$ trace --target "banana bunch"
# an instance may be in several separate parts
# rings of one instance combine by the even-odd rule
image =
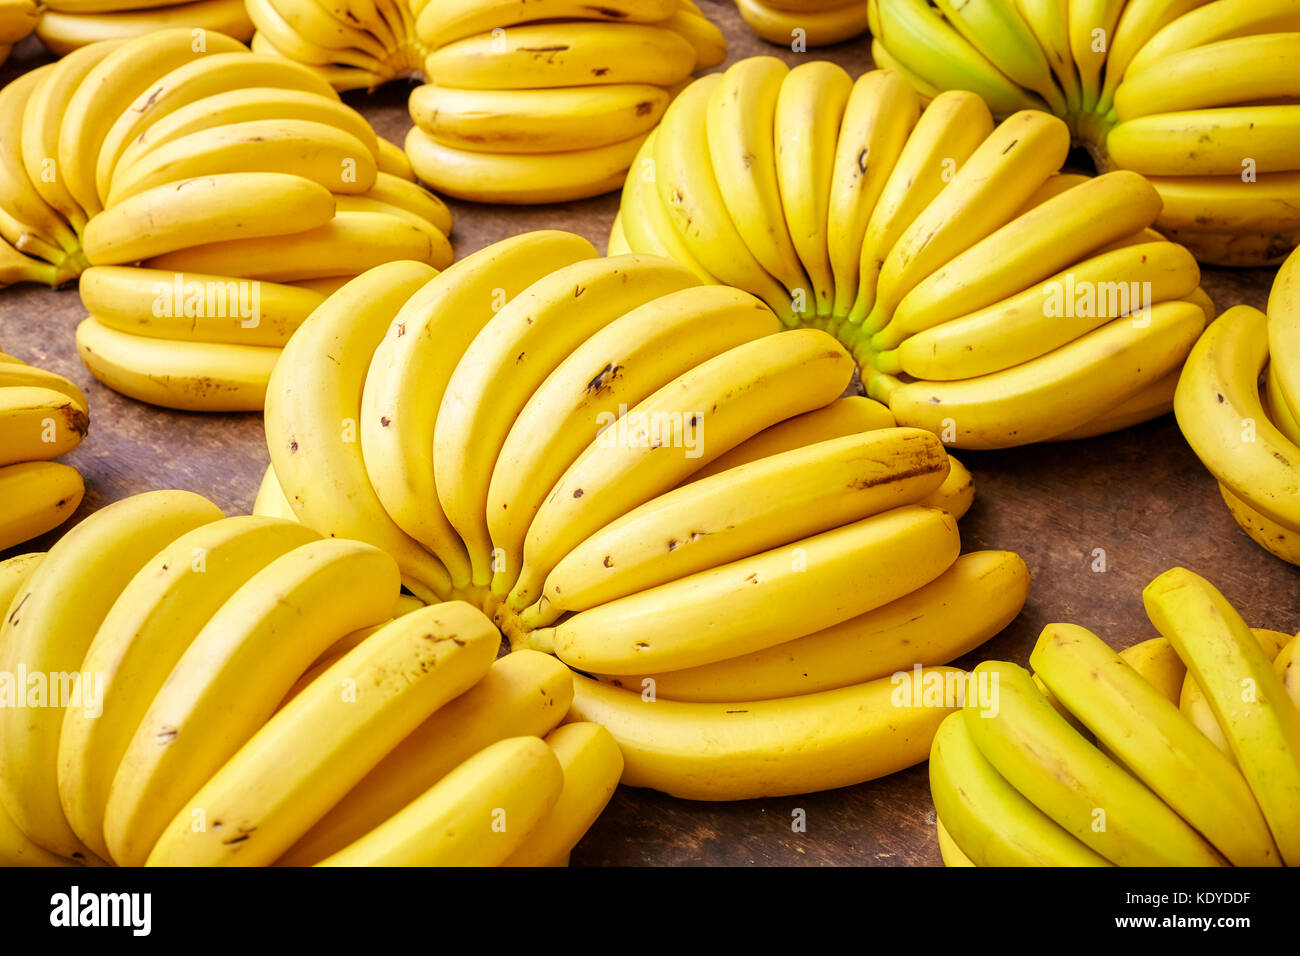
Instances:
[[[1034,674],[1012,663],[991,660],[976,667],[964,709],[945,719],[935,736],[930,757],[930,779],[942,855],[948,865],[1005,866],[1300,866],[1300,637],[1247,627],[1238,612],[1208,581],[1185,568],[1175,568],[1159,576],[1142,593],[1148,617],[1161,635],[1117,654],[1095,634],[1071,623],[1046,626],[1029,658]]]
[[[986,551],[961,555],[956,523],[974,496],[970,475],[928,431],[897,427],[887,408],[864,397],[843,397],[854,367],[844,347],[822,329],[785,329],[768,307],[745,290],[703,283],[685,266],[651,254],[600,258],[590,243],[570,233],[526,233],[487,247],[439,273],[418,262],[379,265],[335,292],[294,333],[272,375],[264,415],[272,466],[258,494],[258,512],[291,515],[322,534],[364,540],[396,558],[406,588],[425,601],[465,600],[492,618],[517,650],[549,651],[576,671],[572,717],[606,726],[623,749],[625,782],[697,799],[735,799],[839,787],[922,761],[933,729],[954,704],[920,689],[962,676],[946,664],[987,640],[1015,617],[1027,596],[1029,573],[1017,554]]]
[[[177,28],[130,40],[97,42],[19,77],[0,90],[0,236],[0,282],[30,280],[57,284],[82,274],[81,295],[89,316],[77,329],[78,350],[90,371],[112,388],[143,401],[174,408],[215,411],[260,409],[271,368],[292,331],[337,285],[378,263],[409,258],[444,268],[451,260],[451,215],[443,203],[416,183],[401,149],[385,141],[317,73],[284,57],[253,53],[229,36]]]
[[[868,31],[868,20],[865,0],[735,0],[744,22],[763,38],[772,43],[793,48],[802,41],[802,47],[832,45],[856,37]]]
[[[61,375],[34,367],[13,356],[0,352],[0,552],[60,526],[75,512],[84,494],[84,482],[76,468],[51,460],[75,448],[85,436],[89,428],[88,401],[77,385]]]
[[[43,9],[35,32],[45,46],[59,56],[101,41],[129,39],[172,28],[183,28],[188,31],[211,31],[247,41],[253,37],[254,27],[243,0],[187,0],[177,3],[172,0],[42,0]]]
[[[1204,263],[1232,266],[1277,265],[1300,240],[1300,20],[1300,2],[1290,0],[975,0],[966,4],[945,0],[869,0],[873,60],[880,66],[899,71],[920,95],[931,99],[946,90],[969,90],[982,96],[999,117],[1025,109],[1049,110],[1067,122],[1076,139],[1090,150],[1100,170],[1126,169],[1147,175],[1164,203],[1155,225],[1165,235],[1186,245]]]
[[[37,4],[32,0],[0,0],[0,65],[6,60],[14,45],[34,31],[40,15]]]
[[[838,65],[816,60],[791,69],[773,57],[755,57],[695,81],[678,96],[645,142],[627,178],[610,248],[672,257],[702,280],[741,288],[764,300],[784,324],[826,330],[852,350],[870,396],[889,405],[897,424],[929,429],[956,447],[992,448],[1101,434],[1169,412],[1180,364],[1213,312],[1192,254],[1149,229],[1161,209],[1160,196],[1142,176],[1122,169],[1093,178],[1058,172],[1071,144],[1067,124],[1043,111],[1021,110],[995,127],[987,105],[972,92],[945,91],[925,106],[899,73],[873,70],[854,82]]]
[[[1296,417],[1300,409],[1300,253],[1293,252],[1277,274],[1265,314],[1246,305],[1234,307],[1212,324],[1190,354],[1177,387],[1174,406],[1178,424],[1189,445],[1217,480],[1222,497],[1241,528],[1262,547],[1283,560],[1300,566],[1300,426]]]
[[[610,733],[589,722],[562,723],[574,692],[568,670],[553,657],[532,651],[496,660],[501,636],[490,620],[465,602],[425,603],[400,592],[400,572],[392,556],[360,541],[328,538],[298,522],[259,516],[225,517],[209,500],[187,491],[158,491],[123,499],[92,514],[47,552],[0,562],[0,599],[8,611],[0,628],[4,672],[17,676],[18,695],[0,713],[0,856],[4,864],[235,865],[560,865],[609,800],[622,771],[622,758]]]

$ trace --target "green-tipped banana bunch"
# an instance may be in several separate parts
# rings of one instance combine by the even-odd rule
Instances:
[[[767,41],[794,49],[835,44],[858,36],[868,31],[868,18],[865,0],[736,0],[739,11],[746,24]]]
[[[400,572],[392,556],[363,542],[326,537],[298,522],[259,516],[226,517],[207,499],[184,491],[159,491],[127,498],[94,513],[45,553],[0,562],[0,599],[7,610],[0,632],[4,672],[15,675],[22,700],[7,701],[0,718],[0,863],[9,864],[230,865],[561,865],[614,792],[623,762],[611,734],[588,722],[560,725],[574,696],[569,671],[554,658],[532,651],[497,660],[500,632],[480,611],[462,602],[425,604],[400,592]]]
[[[965,707],[940,725],[930,756],[931,791],[939,820],[939,845],[947,865],[1006,866],[1300,866],[1300,638],[1248,627],[1229,602],[1205,578],[1176,567],[1154,580],[1142,593],[1148,616],[1161,636],[1116,653],[1094,633],[1070,623],[1046,626],[1030,658],[1033,674],[1010,662],[989,661],[975,668]]]
[[[922,110],[919,97],[895,71],[872,71],[855,81],[830,61],[813,61],[791,69],[775,58],[755,57],[696,81],[679,95],[643,146],[626,182],[610,249],[669,256],[703,280],[742,288],[764,300],[786,325],[826,329],[852,350],[870,396],[888,404],[898,424],[929,429],[955,447],[990,448],[1106,433],[1168,412],[1179,367],[1212,312],[1193,255],[1149,229],[1161,207],[1158,193],[1138,174],[1120,170],[1093,178],[1058,172],[1070,146],[1065,123],[1043,111],[1022,110],[995,127],[988,108],[973,92],[946,91]]]
[[[1177,387],[1174,411],[1185,439],[1218,482],[1222,496],[1241,528],[1266,550],[1286,561],[1300,566],[1300,354],[1300,252],[1293,252],[1278,272],[1269,300],[1267,315],[1249,306],[1235,306],[1209,327],[1187,361]]]
[[[485,610],[518,648],[549,651],[578,672],[573,717],[606,725],[624,749],[626,782],[699,799],[732,799],[803,792],[859,782],[921,761],[936,723],[955,705],[919,690],[962,673],[944,665],[987,640],[1016,616],[1028,593],[1028,569],[1015,553],[977,552],[961,556],[956,522],[974,496],[971,478],[930,432],[896,426],[887,408],[864,397],[844,397],[853,361],[836,339],[818,329],[785,329],[767,306],[746,291],[702,282],[687,267],[653,254],[599,258],[590,243],[570,233],[527,233],[487,247],[436,275],[422,263],[381,265],[335,292],[294,333],[267,389],[266,426],[272,466],[257,497],[259,512],[291,515],[322,534],[365,540],[395,557],[408,590],[425,600],[465,600]]]
[[[0,280],[66,281],[85,270],[80,292],[89,316],[77,330],[79,352],[93,375],[130,397],[168,407],[217,411],[260,409],[271,367],[291,332],[332,289],[375,264],[409,258],[444,268],[451,260],[451,215],[443,203],[416,183],[401,149],[384,141],[317,73],[282,57],[254,53],[227,35],[172,29],[131,40],[98,42],[24,75],[0,90],[0,121],[5,147],[0,156],[0,236]]]
[[[869,0],[875,63],[903,73],[921,96],[933,97],[943,90],[962,89],[981,94],[998,117],[1024,109],[1046,109],[1063,118],[1103,170],[1126,169],[1147,175],[1164,203],[1155,227],[1190,248],[1200,261],[1215,265],[1250,266],[1280,263],[1300,238],[1300,4],[1293,0],[985,0],[962,4],[946,0]]]
[[[45,0],[35,33],[51,51],[60,56],[101,41],[112,40],[119,41],[173,28],[202,32],[207,31],[224,34],[246,42],[253,37],[254,27],[243,0],[192,0],[177,3],[172,0]]]
[[[39,16],[38,6],[34,0],[0,0],[0,64],[5,61],[14,45],[33,32],[36,27]]]
[[[73,467],[52,460],[76,447],[89,431],[88,403],[84,394],[73,382],[58,374],[31,366],[13,356],[0,352],[0,551],[36,537],[62,524],[75,512],[85,492],[81,474]]]

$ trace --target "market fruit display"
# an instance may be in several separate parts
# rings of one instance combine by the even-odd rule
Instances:
[[[897,427],[887,408],[863,396],[844,396],[854,365],[844,347],[822,329],[785,329],[766,304],[741,289],[705,284],[679,263],[649,254],[600,258],[589,241],[549,230],[500,241],[439,272],[414,261],[380,265],[335,292],[296,330],[272,376],[264,414],[272,468],[258,494],[258,511],[291,514],[321,534],[364,540],[394,556],[407,589],[425,601],[466,600],[491,617],[516,649],[551,653],[576,671],[572,715],[608,727],[625,755],[625,782],[695,799],[738,799],[845,786],[923,761],[935,725],[957,704],[919,695],[921,685],[961,677],[949,664],[1007,626],[1025,601],[1030,577],[1022,559],[1006,552],[961,553],[957,523],[974,496],[970,474],[925,430]]]
[[[1212,324],[1190,355],[1176,389],[1175,414],[1185,439],[1218,482],[1222,497],[1242,530],[1269,552],[1293,564],[1300,564],[1300,430],[1295,410],[1300,409],[1300,252],[1293,252],[1276,276],[1265,313],[1246,305],[1233,307]]]
[[[89,315],[77,330],[78,351],[90,372],[110,387],[141,401],[189,411],[260,410],[270,370],[293,329],[337,286],[370,266],[396,259],[414,259],[442,268],[452,260],[450,211],[416,182],[400,149],[378,138],[367,121],[314,72],[283,57],[253,53],[229,36],[175,28],[132,40],[98,42],[14,79],[0,93],[0,126],[7,131],[0,157],[0,177],[7,188],[0,195],[0,278],[61,283],[81,275],[80,296]]]
[[[0,715],[0,859],[10,864],[231,865],[307,864],[471,865],[560,864],[609,800],[623,768],[611,734],[593,724],[564,720],[574,691],[563,664],[533,650],[496,661],[501,634],[479,610],[459,600],[427,605],[400,592],[400,573],[392,556],[364,542],[326,537],[298,522],[259,516],[225,517],[208,499],[185,491],[157,491],[126,498],[95,512],[44,553],[0,561],[0,594],[7,611],[0,633],[5,673],[26,675],[20,694]]]
[[[15,44],[30,34],[35,29],[39,16],[39,9],[34,0],[5,0],[0,5],[0,63],[4,62]]]
[[[0,551],[28,541],[64,523],[76,510],[84,494],[84,481],[75,467],[52,460],[77,447],[89,429],[88,401],[82,391],[66,377],[30,365],[15,356],[0,352]]]
[[[253,37],[254,27],[243,0],[192,0],[177,3],[172,0],[43,0],[41,14],[35,32],[45,46],[59,56],[100,41],[123,40],[173,28],[221,33],[245,42]]]
[[[1300,4],[1293,0],[1130,0],[1110,3],[991,0],[962,4],[944,0],[869,0],[873,59],[878,66],[899,70],[923,97],[958,88],[980,94],[999,118],[1024,109],[1050,110],[1068,123],[1075,139],[1091,151],[1099,170],[1129,169],[1147,176],[1163,201],[1155,228],[1191,249],[1202,263],[1236,266],[1278,264],[1300,240],[1300,109],[1295,100],[1300,61]]]
[[[989,660],[977,666],[970,680],[982,689],[979,701],[968,692],[964,709],[943,720],[930,755],[931,790],[940,824],[940,847],[947,865],[1006,866],[1294,866],[1300,863],[1300,692],[1292,676],[1300,639],[1252,629],[1209,581],[1184,568],[1174,568],[1154,580],[1142,593],[1147,614],[1161,636],[1117,654],[1099,637],[1075,624],[1048,624],[1029,658],[1034,674],[1013,663]],[[1222,750],[1189,711],[1168,693],[1173,682],[1192,683],[1203,697],[1213,731],[1222,737]]]
[[[412,92],[408,109],[415,124],[404,145],[421,181],[450,196],[491,203],[537,203],[567,201],[617,190],[643,138],[659,119],[675,91],[694,72],[714,67],[726,59],[726,40],[691,0],[618,0],[594,5],[562,0],[437,0],[433,2],[389,0],[333,6],[313,0],[249,0],[248,9],[258,29],[252,49],[284,56],[310,66],[338,89],[369,89],[396,77],[415,77],[428,81]]]
[[[798,49],[809,46],[825,46],[848,40],[868,32],[867,6],[864,0],[736,0],[736,5],[745,23],[762,37],[772,43]]]
[[[988,107],[973,92],[945,91],[925,106],[899,73],[877,70],[855,80],[830,61],[810,61],[791,69],[773,57],[754,57],[696,81],[679,94],[642,147],[624,186],[613,247],[671,257],[702,280],[741,288],[761,298],[786,325],[819,328],[835,336],[853,353],[869,396],[888,405],[898,424],[930,429],[952,447],[984,449],[1100,434],[1168,413],[1181,364],[1213,312],[1192,254],[1150,230],[1161,208],[1160,196],[1142,176],[1124,169],[1092,178],[1059,171],[1071,143],[1066,123],[1044,111],[1021,110],[995,126]]]

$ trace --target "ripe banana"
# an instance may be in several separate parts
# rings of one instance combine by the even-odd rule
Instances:
[[[494,743],[470,758],[388,820],[352,844],[321,862],[325,866],[493,866],[501,864],[520,848],[557,803],[564,786],[564,772],[553,751],[538,737],[514,737]]]
[[[825,9],[790,11],[782,9],[780,4],[756,0],[737,0],[737,7],[746,24],[762,37],[770,42],[791,47],[800,41],[809,46],[825,46],[842,42],[865,33],[868,27],[865,4],[850,0]]]
[[[328,645],[343,635],[390,619],[399,591],[398,568],[389,555],[359,541],[327,539],[306,543],[278,557],[245,581],[205,624],[180,657],[131,738],[112,781],[105,810],[103,832],[109,852],[120,866],[141,866],[167,826],[213,774],[264,724],[295,679]],[[218,826],[223,820],[196,816],[184,823]]]
[[[1227,735],[1238,764],[1265,817],[1285,863],[1295,866],[1300,858],[1300,765],[1295,755],[1300,752],[1300,710],[1293,706],[1267,655],[1237,612],[1207,581],[1184,568],[1175,568],[1160,576],[1143,591],[1144,603],[1154,626],[1171,642],[1208,698],[1217,720]]]
[[[1186,673],[1186,666],[1166,638],[1155,637],[1131,646],[1119,652],[1119,657],[1150,684],[1155,690],[1172,703],[1177,706]]]
[[[126,584],[151,557],[178,536],[221,517],[221,512],[205,498],[183,491],[158,491],[131,497],[101,508],[62,537],[13,599],[0,630],[0,658],[5,673],[30,675],[39,680],[19,681],[25,697],[0,710],[0,800],[12,821],[35,843],[62,856],[87,860],[87,851],[67,823],[60,805],[57,777],[59,735],[66,708],[96,709],[94,675],[80,673],[84,658],[98,628]]]
[[[1118,124],[1105,139],[1110,162],[1146,175],[1163,176],[1241,176],[1244,160],[1249,158],[1259,174],[1300,170],[1300,149],[1295,132],[1300,123],[1300,104],[1227,107],[1143,116]]]
[[[26,108],[33,93],[50,75],[55,68],[52,63],[19,76],[0,88],[0,134],[7,147],[0,151],[0,209],[49,248],[71,255],[78,247],[75,234],[67,222],[47,204],[29,176],[18,147]],[[9,240],[16,243],[21,241],[17,236]]]
[[[960,687],[965,674],[953,668],[936,667],[838,689],[783,699],[742,703],[679,703],[632,693],[574,674],[575,693],[571,719],[600,723],[613,735],[624,755],[623,784],[636,787],[650,787],[684,799],[723,801],[780,796],[839,788],[884,776],[925,760],[936,728],[961,702],[924,689]]]
[[[51,460],[75,448],[86,435],[89,427],[87,409],[64,391],[38,385],[13,385],[0,388],[0,467],[20,462]]]
[[[631,251],[662,256],[682,264],[703,283],[714,284],[718,281],[700,263],[691,252],[682,236],[677,231],[664,204],[660,200],[657,187],[657,169],[654,153],[657,134],[652,131],[642,144],[625,177],[622,188],[620,219]]]
[[[133,735],[171,671],[212,615],[251,577],[276,558],[321,536],[301,525],[275,519],[238,516],[214,521],[179,536],[156,554],[128,582],[97,629],[81,667],[86,672],[100,675],[102,703],[96,714],[69,708],[63,719],[59,744],[58,773],[60,801],[67,819],[77,836],[103,859],[110,858],[103,834],[104,812],[114,775]]]
[[[499,635],[492,623],[470,604],[455,602],[426,607],[397,619],[380,628],[321,675],[257,731],[172,820],[149,855],[148,865],[269,865],[408,734],[439,707],[468,690],[487,672],[499,646]],[[211,824],[200,830],[190,824],[201,815]]]
[[[370,484],[359,439],[362,391],[370,358],[401,306],[435,275],[434,270],[417,262],[394,262],[359,276],[317,309],[287,344],[268,384],[265,417],[268,444],[275,473],[297,516],[308,525],[325,533],[370,542],[396,557],[407,589],[428,602],[449,591],[451,581],[444,566],[389,518]]]
[[[433,49],[476,34],[491,32],[495,28],[508,28],[534,20],[584,20],[638,23],[656,23],[671,17],[678,8],[678,0],[611,0],[595,6],[581,0],[532,0],[524,4],[517,0],[441,0],[437,3],[417,3],[416,29],[421,40]]]
[[[1231,745],[1223,729],[1218,722],[1211,705],[1204,691],[1193,676],[1185,673],[1177,703],[1182,712],[1204,736],[1210,740],[1235,766]],[[1252,628],[1252,632],[1269,660],[1273,660],[1289,639],[1289,635],[1264,629]]]
[[[0,466],[0,518],[0,551],[32,539],[59,526],[75,512],[84,495],[84,482],[79,472],[71,466],[49,461],[30,461]]]
[[[106,40],[117,40],[153,36],[172,29],[183,29],[187,35],[198,29],[207,37],[221,35],[244,41],[252,36],[254,27],[241,0],[193,0],[170,6],[125,10],[108,13],[68,13],[47,8],[37,26],[36,34],[44,45],[56,55],[61,56],[86,45]]]

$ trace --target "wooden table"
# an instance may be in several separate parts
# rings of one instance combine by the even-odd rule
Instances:
[[[1185,565],[1214,581],[1253,624],[1292,632],[1299,628],[1298,570],[1268,555],[1239,531],[1220,499],[1215,483],[1190,451],[1170,417],[1117,434],[1073,443],[1044,445],[1001,452],[959,454],[976,476],[977,502],[961,524],[964,549],[1004,548],[1022,553],[1033,573],[1033,589],[1020,619],[960,664],[996,657],[1025,663],[1039,630],[1048,622],[1069,620],[1097,631],[1118,648],[1155,634],[1142,611],[1140,591],[1151,579],[1172,566]],[[573,854],[574,864],[768,864],[937,865],[939,861],[925,766],[863,785],[813,795],[725,804],[691,803],[648,791],[620,788],[610,806]],[[190,414],[159,409],[124,398],[94,381],[76,357],[73,333],[83,314],[76,291],[17,286],[0,292],[0,349],[72,378],[90,397],[92,426],[88,438],[65,459],[86,476],[87,496],[72,522],[19,550],[46,550],[67,527],[108,502],[151,489],[184,488],[205,494],[229,513],[249,512],[268,458],[259,416]],[[603,247],[618,201],[616,195],[561,206],[489,207],[454,202],[456,255],[462,256],[509,235],[538,228],[568,229]],[[802,55],[768,45],[747,31],[729,0],[704,0],[704,8],[725,30],[734,59],[763,52],[794,64],[814,55],[837,61],[855,76],[870,65],[865,39]],[[1263,308],[1274,270],[1206,270],[1203,284],[1221,309],[1241,302]],[[400,144],[408,126],[405,86],[396,83],[373,94],[347,96],[384,135]],[[39,48],[28,40],[0,73],[1,82],[41,59]],[[796,809],[806,812],[806,832],[791,828]],[[1105,573],[1093,570],[1098,549],[1105,553]]]

